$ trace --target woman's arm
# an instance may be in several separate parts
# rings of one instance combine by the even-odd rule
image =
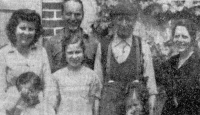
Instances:
[[[57,90],[56,88],[56,84],[51,73],[49,62],[47,54],[45,49],[43,47],[43,68],[42,68],[44,83],[44,97],[47,105],[47,109],[48,107],[52,108],[52,107],[54,108],[56,106],[57,98],[56,99],[57,95],[56,90]],[[47,111],[48,113],[48,108]]]
[[[98,76],[97,75],[93,75],[92,78],[91,84],[90,85],[90,89],[89,94],[90,92],[89,97],[91,102],[92,101],[93,105],[93,109],[92,107],[93,110],[93,114],[95,115],[98,115],[99,113],[98,114],[99,110],[99,98],[100,100],[102,86],[101,81],[100,81]]]
[[[46,50],[47,55],[50,67],[50,68],[53,72],[54,67],[53,62],[53,57],[52,53],[53,45],[52,45],[50,40],[46,40],[46,41],[44,45],[44,46]]]
[[[4,107],[4,103],[6,96],[5,98],[6,93],[5,90],[7,86],[6,81],[6,62],[4,61],[6,61],[3,54],[1,52],[0,57],[0,114],[2,115],[6,115]]]

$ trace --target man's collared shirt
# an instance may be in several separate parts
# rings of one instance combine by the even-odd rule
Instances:
[[[124,40],[120,38],[117,36],[115,36],[113,41],[112,42],[112,51],[114,55],[114,56],[118,63],[122,63],[122,62],[126,61],[126,60],[130,53],[132,44],[132,36],[131,36],[128,38]]]
[[[148,44],[143,40],[141,40],[142,55],[143,61],[143,75],[144,77],[148,77],[147,85],[147,89],[148,89],[150,95],[153,95],[158,93],[157,91],[157,87],[155,77],[154,68],[152,59],[152,55]],[[120,40],[116,40],[115,37],[110,43],[109,45],[111,45],[112,51],[112,52],[115,57],[116,60],[116,55],[121,55],[120,50],[122,53],[123,49],[123,48],[120,47],[120,46],[117,48],[113,46],[117,45],[118,46],[117,44],[121,42]],[[133,45],[131,41],[133,40],[133,36],[129,37],[131,38],[127,38],[126,43],[128,44],[130,44],[125,46],[128,48],[125,48],[125,53],[123,54],[127,55],[126,59],[125,57],[120,59],[121,61],[122,62],[126,60],[130,53],[131,48],[132,45]],[[115,36],[111,36],[109,37],[113,37]],[[108,38],[106,39],[110,39],[112,38]],[[123,42],[125,42],[124,40]],[[130,47],[129,45],[130,45],[131,45]],[[119,61],[118,62],[119,64]]]

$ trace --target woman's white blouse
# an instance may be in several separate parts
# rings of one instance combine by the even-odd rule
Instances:
[[[54,83],[53,83],[51,75],[49,63],[46,51],[42,46],[36,45],[32,47],[29,54],[27,58],[23,56],[17,51],[17,49],[10,44],[8,44],[0,50],[0,114],[2,115],[6,115],[5,110],[7,110],[11,108],[15,105],[15,103],[19,98],[20,94],[16,94],[19,93],[15,90],[14,90],[16,78],[21,74],[25,72],[33,72],[41,77],[45,84],[44,96],[48,97],[49,92]]]

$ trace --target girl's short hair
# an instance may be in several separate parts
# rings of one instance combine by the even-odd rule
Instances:
[[[74,38],[68,37],[70,38],[65,38],[65,39],[62,43],[62,53],[63,51],[61,62],[63,65],[61,66],[66,66],[68,62],[66,60],[66,51],[68,47],[70,44],[74,44],[78,43],[82,50],[83,50],[84,58],[85,56],[85,45],[83,40],[86,39],[84,38],[88,36],[84,35],[81,35],[83,36],[75,36]]]
[[[176,26],[182,26],[186,27],[187,30],[191,38],[191,43],[194,43],[196,39],[196,30],[197,32],[196,27],[192,21],[185,19],[181,19],[179,20],[175,23],[175,24],[172,29],[172,40],[173,40],[176,28],[178,27]]]
[[[18,90],[20,91],[21,89],[21,85],[28,84],[26,83],[32,82],[32,86],[31,87],[36,91],[42,91],[44,87],[44,84],[39,76],[32,72],[25,72],[27,73],[23,73],[20,75],[19,76],[17,79],[16,84]]]
[[[34,10],[26,9],[20,9],[14,12],[13,13],[6,27],[6,31],[8,38],[13,45],[15,45],[17,40],[16,39],[16,34],[15,36],[16,28],[20,22],[21,21],[33,22],[35,24],[36,30],[34,31],[36,31],[34,39],[31,43],[30,46],[36,43],[43,32],[43,28],[42,27],[40,15]]]

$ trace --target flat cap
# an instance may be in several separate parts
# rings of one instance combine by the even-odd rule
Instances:
[[[135,4],[127,3],[123,3],[122,2],[118,3],[115,7],[114,5],[111,9],[110,16],[125,15],[136,16],[137,15],[139,10],[138,11],[138,6]]]

